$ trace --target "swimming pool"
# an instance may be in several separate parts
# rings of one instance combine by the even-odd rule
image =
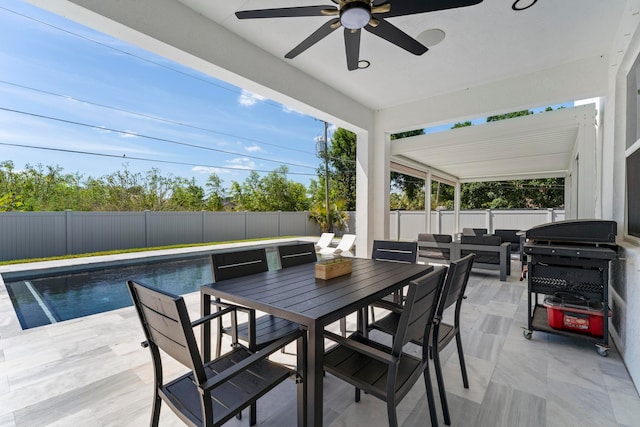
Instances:
[[[108,311],[132,305],[132,301],[126,286],[126,280],[134,280],[180,295],[198,291],[201,285],[212,282],[212,273],[209,256],[205,256],[154,263],[150,263],[65,274],[7,282],[6,287],[22,329],[27,329]],[[275,252],[267,251],[267,258],[270,269],[278,269],[279,265]]]

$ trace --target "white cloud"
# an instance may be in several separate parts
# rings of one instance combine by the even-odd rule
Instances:
[[[222,174],[231,172],[228,169],[213,167],[200,166],[196,166],[192,168],[192,171],[197,173],[206,174],[208,175],[214,173],[219,175]]]
[[[292,114],[296,114],[302,116],[307,116],[306,114],[300,111],[293,108],[289,107],[285,105],[282,105],[282,111],[286,113]]]
[[[338,130],[338,126],[334,124],[330,124],[328,127],[328,131],[329,133],[333,133]]]
[[[256,145],[251,145],[253,146],[248,146],[244,147],[245,150],[249,152],[259,152],[264,151],[260,147]]]
[[[111,133],[112,131],[108,129],[104,126],[96,126],[92,128],[99,133]]]
[[[266,100],[267,98],[261,96],[251,92],[243,89],[241,94],[238,99],[238,102],[243,106],[250,107],[254,105],[259,102]]]
[[[230,160],[226,162],[231,166],[236,169],[244,169],[248,170],[255,169],[255,163],[250,159],[246,157],[240,157],[242,158],[237,158]]]
[[[127,130],[126,133],[120,133],[120,137],[125,138],[137,138],[138,136],[135,132]]]

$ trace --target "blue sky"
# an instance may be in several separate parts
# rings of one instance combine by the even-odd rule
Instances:
[[[144,172],[157,167],[162,174],[192,179],[203,187],[210,173],[217,173],[226,188],[234,181],[243,182],[252,169],[263,175],[285,164],[289,169],[288,178],[308,185],[321,162],[316,155],[316,139],[324,133],[324,124],[316,119],[145,51],[18,0],[3,0],[0,5],[0,160],[12,160],[19,171],[27,164],[60,165],[65,173],[76,173],[97,178],[127,167],[131,172]],[[448,130],[451,124],[430,128],[427,132]],[[486,122],[483,118],[472,121],[476,124]]]
[[[227,188],[233,181],[243,182],[252,168],[263,175],[285,163],[289,169],[289,178],[308,185],[320,163],[316,155],[315,139],[324,133],[324,123],[269,100],[254,96],[238,88],[17,0],[3,0],[0,5],[0,143],[21,145],[23,147],[0,145],[0,160],[12,160],[18,170],[28,164],[59,165],[66,172],[98,177],[123,169],[125,163],[132,172],[145,172],[156,166],[164,174],[192,178],[202,186],[211,172],[218,174]],[[102,156],[56,151],[51,149],[96,153]],[[141,161],[133,158],[151,159],[155,161]],[[47,149],[28,148],[24,146],[42,147]],[[184,165],[162,162],[180,162]]]

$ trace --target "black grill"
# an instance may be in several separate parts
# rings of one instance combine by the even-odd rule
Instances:
[[[615,243],[617,225],[614,221],[582,220],[580,221],[565,221],[537,226],[527,231],[524,252],[528,257],[529,329],[524,335],[530,337],[533,330],[544,330],[550,332],[558,332],[544,326],[547,317],[538,303],[538,294],[553,296],[560,295],[573,295],[587,303],[602,303],[603,311],[608,320],[608,287],[609,263],[616,258],[617,250]],[[599,352],[608,346],[608,321],[604,321],[604,334]],[[536,300],[531,302],[534,295]]]

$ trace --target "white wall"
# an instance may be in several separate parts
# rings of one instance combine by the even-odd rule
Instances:
[[[603,111],[602,174],[603,202],[602,207],[603,217],[617,221],[618,225],[618,242],[620,246],[620,259],[614,270],[612,279],[616,281],[610,289],[610,303],[616,310],[614,324],[619,324],[618,328],[612,328],[611,333],[616,346],[620,351],[636,387],[640,387],[640,310],[640,245],[635,241],[624,236],[626,213],[625,197],[626,191],[625,177],[626,119],[626,96],[627,92],[626,77],[635,60],[640,54],[640,31],[638,25],[640,21],[640,0],[628,0],[628,11],[622,24],[613,49],[620,54],[612,63],[608,81],[609,93]]]

